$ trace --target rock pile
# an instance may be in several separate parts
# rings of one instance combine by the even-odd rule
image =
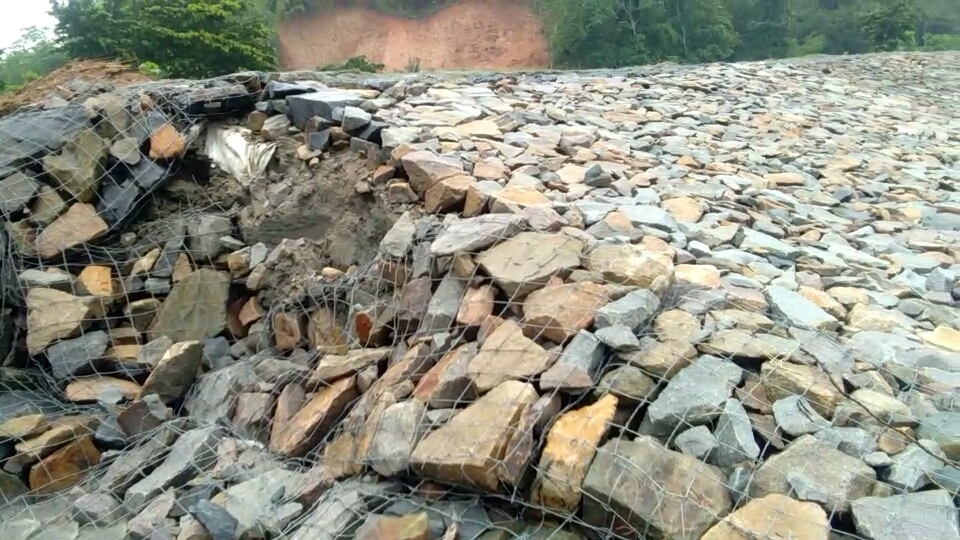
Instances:
[[[42,141],[26,127],[9,138],[31,151],[6,151],[0,193],[8,245],[4,271],[17,277],[4,313],[0,443],[3,538],[356,539],[643,538],[960,538],[956,500],[959,483],[960,263],[960,123],[954,116],[959,55],[894,55],[586,73],[385,77],[358,83],[256,74],[79,97],[0,120],[18,126],[34,115],[71,125]],[[216,164],[214,172],[197,173],[198,155]]]

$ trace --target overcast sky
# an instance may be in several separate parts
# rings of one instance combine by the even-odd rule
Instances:
[[[0,48],[6,47],[18,39],[23,29],[33,26],[53,27],[55,21],[48,13],[50,3],[46,0],[0,0],[0,23]]]

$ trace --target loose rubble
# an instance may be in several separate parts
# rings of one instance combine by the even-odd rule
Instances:
[[[240,74],[200,82],[164,81],[117,89],[80,86],[0,120],[0,212],[4,216],[0,352],[0,537],[16,539],[333,540],[497,540],[504,538],[746,539],[755,538],[957,539],[960,447],[960,122],[957,118],[960,56],[946,53],[885,55],[571,73],[390,75]]]

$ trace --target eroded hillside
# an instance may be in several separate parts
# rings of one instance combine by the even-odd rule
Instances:
[[[364,55],[369,59],[384,64],[387,70],[404,70],[416,64],[422,69],[508,69],[546,67],[549,63],[548,47],[542,35],[538,19],[526,3],[509,0],[485,0],[456,4],[423,19],[407,19],[385,15],[366,8],[344,8],[292,18],[282,24],[279,31],[282,64],[289,69],[308,69],[342,61],[357,55]]]

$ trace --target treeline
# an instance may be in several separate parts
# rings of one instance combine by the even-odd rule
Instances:
[[[515,0],[530,2],[542,20],[555,68],[617,67],[664,61],[695,62],[747,60],[819,54],[865,53],[875,51],[960,49],[960,7],[957,0]],[[52,36],[32,28],[0,56],[0,90],[14,88],[57,67],[72,58],[118,58],[130,60],[152,74],[174,77],[203,77],[246,69],[267,70],[278,68],[275,31],[277,20],[304,12],[348,5],[367,7],[398,16],[426,16],[459,0],[51,0],[51,12],[58,22]]]
[[[765,59],[818,54],[837,54],[919,49],[960,49],[960,7],[955,0],[536,0],[537,10],[542,17],[554,60],[559,67],[614,67],[664,61],[699,62]]]

